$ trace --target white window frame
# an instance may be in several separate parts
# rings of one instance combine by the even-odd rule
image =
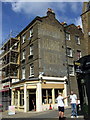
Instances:
[[[80,37],[79,36],[75,36],[76,43],[79,45],[80,45]]]
[[[33,77],[34,75],[34,65],[32,64],[30,64],[30,76],[28,77]]]
[[[29,32],[30,32],[30,39],[33,35],[33,28],[31,28]]]
[[[68,47],[67,48],[67,52],[67,56],[72,57],[72,49]],[[70,51],[68,52],[68,49]],[[68,53],[69,53],[70,53],[69,55]]]
[[[65,38],[66,36],[66,40],[70,40],[70,33],[66,33],[66,34]]]
[[[30,45],[30,56],[33,55],[33,45]]]
[[[26,35],[25,33],[22,37],[22,43],[25,43],[26,39]]]
[[[82,57],[81,50],[77,50],[77,59],[80,59]],[[78,53],[80,53],[79,55],[78,57]]]
[[[26,59],[25,58],[25,51],[26,53],[25,48],[22,52],[22,60]]]
[[[74,65],[68,65],[69,69],[69,74],[70,76],[74,76]],[[69,67],[72,67],[72,74],[70,70],[71,68]]]
[[[25,79],[25,68],[26,67],[22,68],[22,79]]]

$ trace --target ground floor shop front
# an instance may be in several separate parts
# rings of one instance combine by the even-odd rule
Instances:
[[[59,92],[62,92],[63,96],[66,96],[67,94],[67,84],[65,83],[66,77],[62,78],[58,78],[58,79],[54,77],[48,77],[44,78],[44,76],[42,79],[38,80],[31,81],[33,80],[22,82],[24,83],[14,84],[12,86],[12,99],[11,104],[14,105],[17,110],[20,110],[26,112],[33,110],[38,111],[42,111],[50,109],[50,108],[55,109],[57,108],[56,98],[57,98]],[[65,100],[65,104],[67,107],[67,100]]]

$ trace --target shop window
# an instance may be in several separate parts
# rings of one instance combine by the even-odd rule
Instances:
[[[16,89],[15,96],[15,106],[19,105],[18,104],[18,91]]]
[[[20,92],[20,106],[23,106],[24,104],[24,91],[22,89]]]
[[[52,89],[43,89],[42,92],[42,103],[44,104],[48,104],[52,103]]]
[[[56,99],[58,96],[59,92],[63,93],[63,89],[55,89],[55,103],[57,103]]]

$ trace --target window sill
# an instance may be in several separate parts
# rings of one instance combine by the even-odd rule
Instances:
[[[22,59],[21,62],[25,62],[25,59]]]
[[[24,78],[20,79],[23,81],[26,79]]]
[[[34,78],[34,74],[33,76],[29,76],[29,78]]]
[[[26,42],[24,42],[20,44],[22,44],[22,45]],[[26,40],[25,39],[25,41],[26,41]]]
[[[80,45],[78,42],[77,45]]]
[[[28,59],[32,58],[34,56],[32,55],[28,55]]]
[[[69,76],[74,77],[76,75],[72,74],[69,74]]]
[[[66,57],[73,58],[73,56],[66,55],[68,56]]]

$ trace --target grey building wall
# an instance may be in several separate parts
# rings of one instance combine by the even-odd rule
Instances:
[[[85,42],[84,35],[81,29],[77,29],[79,28],[73,24],[70,25],[66,27],[65,28],[65,32],[70,34],[70,40],[66,40],[66,46],[71,48],[72,52],[72,57],[67,57],[68,65],[74,65],[74,60],[75,62],[78,58],[77,57],[77,50],[80,50],[81,52],[81,56],[85,56],[86,55],[86,51]],[[69,86],[71,87],[71,91],[72,90],[78,94],[78,89],[76,76],[74,71],[74,75],[69,75],[69,83],[70,85]],[[75,41],[75,36],[79,36],[80,40],[80,44],[77,44],[76,39]],[[69,92],[69,89],[68,90]]]
[[[41,71],[42,73],[43,71],[46,76],[55,76],[59,77],[62,76],[66,76],[67,71],[66,70],[66,66],[65,68],[66,64],[65,51],[65,38],[63,26],[56,20],[55,16],[56,15],[52,13],[48,14],[47,12],[47,17],[44,17],[40,23],[38,29],[38,35],[40,39],[38,40],[39,46],[39,68]]]

